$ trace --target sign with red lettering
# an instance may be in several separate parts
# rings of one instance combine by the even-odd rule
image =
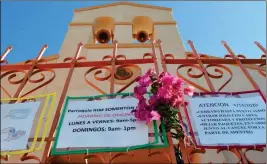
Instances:
[[[266,145],[266,104],[262,96],[257,92],[252,93],[233,93],[232,96],[227,96],[224,94],[219,93],[215,94],[216,96],[211,97],[204,94],[200,97],[195,96],[189,99],[189,104],[188,109],[189,109],[186,113],[191,123],[191,133],[196,143],[200,147],[208,147],[210,148],[218,146],[222,146],[243,147],[259,145],[263,146]]]
[[[127,147],[131,146],[147,144],[149,143],[148,136],[148,128],[145,122],[141,122],[137,121],[131,111],[135,109],[139,101],[135,98],[117,98],[115,99],[108,99],[93,101],[69,101],[63,114],[64,116],[63,122],[61,122],[61,126],[60,131],[57,142],[57,148],[69,148],[73,147],[77,148],[90,147]]]

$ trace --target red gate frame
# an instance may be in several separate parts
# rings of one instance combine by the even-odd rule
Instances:
[[[22,160],[34,159],[43,163],[47,161],[50,150],[51,144],[54,140],[53,136],[60,116],[60,112],[75,68],[80,67],[97,67],[102,68],[106,66],[111,66],[111,74],[110,93],[114,93],[114,73],[116,65],[139,64],[145,64],[150,63],[154,64],[156,72],[159,73],[159,70],[155,50],[154,40],[151,40],[152,53],[148,53],[143,56],[143,59],[128,59],[123,55],[117,55],[117,46],[118,42],[114,41],[113,53],[112,56],[108,56],[104,59],[111,59],[107,61],[103,59],[102,61],[90,61],[80,62],[87,59],[84,57],[78,57],[83,44],[79,43],[74,57],[68,57],[63,60],[63,63],[47,63],[47,60],[41,58],[48,45],[42,47],[40,52],[35,59],[26,61],[25,64],[7,64],[6,57],[8,53],[13,49],[10,45],[1,56],[1,73],[1,81],[4,76],[8,76],[8,80],[10,84],[20,84],[13,97],[9,93],[8,95],[13,98],[24,97],[49,84],[55,77],[55,73],[53,69],[69,68],[69,69],[67,78],[63,88],[49,135],[46,139],[46,145],[42,160],[35,156],[29,156],[28,154],[24,154],[20,159]],[[160,58],[163,71],[167,72],[167,64],[180,64],[178,68],[187,67],[194,68],[199,70],[203,73],[200,75],[196,75],[190,74],[190,70],[186,72],[189,77],[199,78],[204,76],[209,88],[208,90],[196,84],[189,80],[185,79],[186,82],[205,92],[216,92],[214,87],[210,79],[210,77],[219,79],[222,76],[218,76],[208,73],[204,64],[207,64],[211,67],[215,66],[223,69],[231,73],[231,70],[222,64],[236,64],[241,70],[254,88],[256,90],[260,90],[260,88],[248,72],[244,65],[245,64],[257,64],[257,69],[261,76],[266,78],[266,74],[261,68],[266,65],[266,49],[257,42],[254,42],[264,54],[260,59],[247,59],[242,55],[235,55],[226,42],[222,42],[229,54],[225,55],[225,59],[211,59],[206,55],[198,54],[194,46],[192,41],[188,41],[193,53],[187,55],[185,59],[175,59],[172,54],[163,54],[162,41],[158,40],[155,42],[159,45]],[[48,71],[54,74],[51,79],[45,82],[34,89],[21,96],[22,90],[28,82],[34,83],[38,83],[42,82],[44,77],[37,80],[29,79],[35,74],[44,72],[42,71]],[[191,162],[192,155],[205,152],[205,150],[187,146],[183,141],[179,141],[180,146],[183,153],[183,160],[187,163]],[[245,153],[240,149],[230,150],[236,154],[243,163],[252,163],[246,156],[246,152]],[[175,156],[173,152],[172,142],[170,134],[168,134],[168,140],[170,144],[169,150],[170,154],[170,158],[173,163],[175,160]],[[12,80],[17,72],[22,72],[26,75],[21,79],[16,81]],[[135,82],[132,81],[123,87],[119,92],[121,92]],[[230,82],[230,78],[219,90],[219,91]],[[8,91],[1,86],[1,89],[8,94]],[[9,158],[1,156],[1,159],[6,160]],[[261,151],[264,149],[253,149],[253,150]],[[220,74],[224,73],[218,69],[217,70]],[[225,149],[219,149],[218,152],[219,152]],[[119,58],[123,58],[125,60],[119,60]],[[252,149],[247,149],[246,151],[252,150]],[[177,76],[180,76],[179,72]],[[33,139],[29,139],[30,142]]]

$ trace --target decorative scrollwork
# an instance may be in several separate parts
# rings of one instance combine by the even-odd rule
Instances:
[[[261,76],[262,75],[264,77],[266,77],[266,72],[264,71],[266,67],[266,62],[265,64],[261,64],[257,66],[257,69]],[[266,55],[264,53],[261,57],[261,59],[266,59]]]
[[[8,161],[9,160],[9,156],[7,155],[1,155],[1,160]]]
[[[143,55],[143,59],[148,58],[149,58],[153,59],[154,57],[152,53],[146,53]]]
[[[35,160],[40,163],[41,162],[40,158],[34,155],[28,155],[28,153],[26,153],[19,159],[22,161],[31,160]]]
[[[162,157],[160,158],[164,158],[164,156],[166,160],[164,161],[168,161],[170,164],[172,161],[172,160],[169,153],[162,151],[154,151],[156,152],[149,153],[148,156],[149,157],[153,158],[154,156],[159,155]]]
[[[141,68],[136,65],[132,64],[122,64],[124,65],[115,66],[114,73],[114,83],[120,85],[126,85],[117,92],[119,92],[123,91],[125,89],[135,81],[135,78],[141,74]],[[93,74],[93,78],[98,81],[102,81],[111,80],[112,69],[111,67],[103,66],[98,66],[90,68],[88,71],[87,70],[84,76],[86,83],[88,84],[98,91],[103,94],[105,94],[107,93],[94,84],[89,80],[90,74]],[[102,61],[110,61],[114,58],[112,56],[108,55],[107,55],[102,58]],[[126,57],[123,55],[117,55],[115,58],[115,60],[126,60]],[[150,55],[146,54],[148,55],[143,55],[147,57]]]
[[[207,92],[209,91],[196,83],[188,79],[182,75],[180,73],[180,69],[184,68],[189,67],[186,72],[187,72],[187,76],[191,78],[200,78],[202,77],[204,73],[200,66],[192,64],[181,64],[183,65],[179,65],[177,69],[177,76],[181,78],[186,82],[191,85],[194,86],[199,89],[203,91]],[[196,74],[191,73],[194,71],[193,69],[195,69],[195,71],[196,71],[200,72]]]
[[[92,159],[96,159],[98,160],[93,162],[96,163],[97,161],[97,163],[101,162],[102,163],[106,163],[104,157],[102,155],[98,154],[87,154],[89,155],[85,155],[84,158],[85,160]]]
[[[96,66],[98,67],[93,67],[91,68],[87,71],[86,72],[84,76],[85,80],[87,83],[88,84],[98,91],[103,94],[106,94],[106,92],[105,92],[101,89],[92,83],[87,79],[88,75],[94,71],[95,71],[94,74],[94,78],[99,81],[103,81],[108,80],[111,76],[111,69],[109,67],[101,66]],[[106,76],[104,73],[103,75],[103,70],[106,70]],[[102,74],[102,77],[99,76]]]
[[[4,77],[7,77],[7,80],[9,84],[14,85],[20,84],[22,82],[26,75],[26,72],[23,70],[13,70],[5,72],[3,74],[2,73],[0,78],[1,82],[0,86],[1,86],[1,90],[10,98],[12,98],[11,93],[10,93],[1,85],[3,80]],[[19,73],[23,75],[20,77],[19,77]],[[20,78],[17,79],[15,78],[18,77]]]
[[[228,59],[226,58],[230,59],[228,58],[233,59],[235,58],[231,55],[229,53],[228,55],[227,53],[224,57],[224,59]]]
[[[126,153],[117,153],[110,159],[109,163],[117,163],[115,161],[118,159],[120,159],[120,157],[125,156],[127,156],[129,159],[130,157],[129,162],[130,160],[134,155],[133,153],[129,152]]]
[[[173,54],[165,54],[164,57],[165,59],[169,58],[174,59],[174,58]]]
[[[206,152],[206,150],[205,149],[197,148],[196,148],[192,146],[188,147],[186,147],[187,152],[188,150],[188,154],[187,158],[190,164],[191,163],[195,163],[194,156],[198,154],[205,154]],[[197,160],[196,160],[196,161],[200,162]]]
[[[131,66],[135,66],[133,65],[122,65],[117,67],[116,66],[115,77],[116,79],[121,80],[126,80],[131,78],[134,74],[132,70],[128,68]]]
[[[75,59],[72,57],[67,57],[63,59],[63,62],[66,63],[76,62],[82,60],[86,60],[86,57],[82,56],[80,57],[79,57],[76,59]]]
[[[246,56],[241,54],[239,54],[238,53],[237,58],[242,59],[246,59]]]
[[[232,153],[237,157],[238,161],[235,163],[238,164],[241,162],[241,158],[242,160],[240,153],[236,150],[238,149],[234,149],[230,148],[231,149],[217,149],[217,154],[218,154],[223,151],[228,151]],[[223,162],[223,164],[227,163],[228,162]]]
[[[230,76],[226,82],[225,82],[219,87],[217,91],[219,92],[220,91],[232,80],[233,74],[231,70],[227,67],[223,65],[219,64],[210,64],[208,65],[207,65],[205,69],[207,70],[208,76],[215,79],[219,79],[223,77],[224,73],[221,69],[222,69],[228,72]],[[208,68],[213,68],[211,67],[215,67],[214,70],[214,72],[219,73],[216,75],[217,74],[212,74],[211,71],[210,73]]]
[[[186,78],[182,75],[179,72],[180,69],[185,67],[189,67],[187,70],[187,76],[191,78],[201,78],[204,74],[204,72],[200,66],[193,64],[181,64],[183,65],[179,65],[177,69],[177,76],[182,78],[183,80],[189,84],[194,86],[199,89],[207,92],[209,90],[205,88],[190,80]],[[223,85],[219,87],[218,91],[221,91],[232,79],[232,75],[233,77],[232,71],[227,67],[223,65],[219,64],[208,64],[204,69],[206,70],[209,77],[214,79],[218,79],[223,78],[224,74],[224,71],[229,72],[227,73],[231,76],[226,80],[226,82],[222,84]],[[218,74],[212,74],[208,68],[211,68],[214,67],[214,72]],[[194,70],[199,72],[199,73],[192,74]]]
[[[187,55],[186,53],[186,59],[196,59],[196,55],[192,53],[188,53]]]
[[[33,84],[42,83],[29,91],[20,96],[20,97],[24,97],[30,94],[43,87],[47,85],[53,81],[56,75],[55,76],[55,71],[51,69],[45,68],[47,69],[37,69],[33,71],[31,75],[28,79],[28,84]],[[46,81],[46,75],[45,77],[44,72],[50,72],[51,74],[51,76]],[[34,75],[37,76],[35,75],[39,75],[41,76],[37,79],[33,79]]]
[[[247,153],[251,151],[263,152],[264,150],[264,148],[255,148],[257,149],[253,148],[249,148],[245,150],[244,155],[249,164],[252,164],[256,162],[254,162],[248,158],[248,154]]]
[[[204,54],[200,54],[199,57],[201,59],[209,59],[209,56]]]

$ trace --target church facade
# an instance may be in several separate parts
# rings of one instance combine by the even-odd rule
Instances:
[[[165,148],[136,150],[121,154],[117,152],[105,153],[50,156],[51,147],[56,128],[66,96],[91,96],[127,92],[133,92],[135,78],[141,75],[151,67],[160,72],[166,71],[174,75],[184,78],[186,82],[195,87],[197,92],[239,92],[253,90],[260,90],[266,97],[266,75],[264,66],[266,55],[254,60],[245,58],[241,55],[233,52],[226,42],[221,43],[228,52],[225,59],[198,53],[192,41],[187,42],[182,40],[179,33],[178,23],[174,20],[171,8],[145,5],[127,2],[120,2],[110,4],[79,9],[75,9],[72,21],[68,25],[68,30],[58,54],[45,57],[41,57],[42,51],[34,60],[19,63],[15,65],[7,64],[1,66],[1,98],[15,98],[40,95],[56,92],[56,99],[44,146],[42,150],[20,155],[1,155],[1,162],[6,163],[81,163],[177,163],[174,147],[179,144],[183,162],[202,163],[212,162],[217,163],[225,162],[230,163],[248,163],[252,160],[256,163],[265,161],[266,149],[247,150],[241,149],[218,150],[214,149],[196,149],[174,139],[168,134],[168,140],[169,146]],[[183,44],[189,44],[192,49],[187,52]],[[265,50],[260,44],[253,45]],[[15,73],[16,77],[8,78]],[[0,63],[4,63],[3,55]],[[46,49],[45,45],[42,50]]]

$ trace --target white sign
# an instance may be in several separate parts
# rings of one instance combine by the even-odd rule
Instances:
[[[40,102],[25,102],[27,103],[7,104],[1,104],[1,151],[6,151],[23,150],[27,149],[28,140],[30,136],[31,131],[35,117],[37,111],[38,111],[40,104]]]
[[[148,144],[148,128],[145,122],[141,122],[137,121],[131,111],[137,107],[138,100],[134,98],[125,98],[123,99],[112,99],[89,101],[69,101],[68,104],[59,136],[58,141],[56,148],[66,148],[73,147],[77,148],[82,147],[124,147],[138,145]]]
[[[189,102],[191,113],[191,122],[194,126],[195,130],[198,134],[200,145],[206,146],[217,145],[245,145],[266,144],[266,105],[261,96],[255,96],[257,97],[241,98],[227,98],[223,97],[201,98],[191,98]]]

